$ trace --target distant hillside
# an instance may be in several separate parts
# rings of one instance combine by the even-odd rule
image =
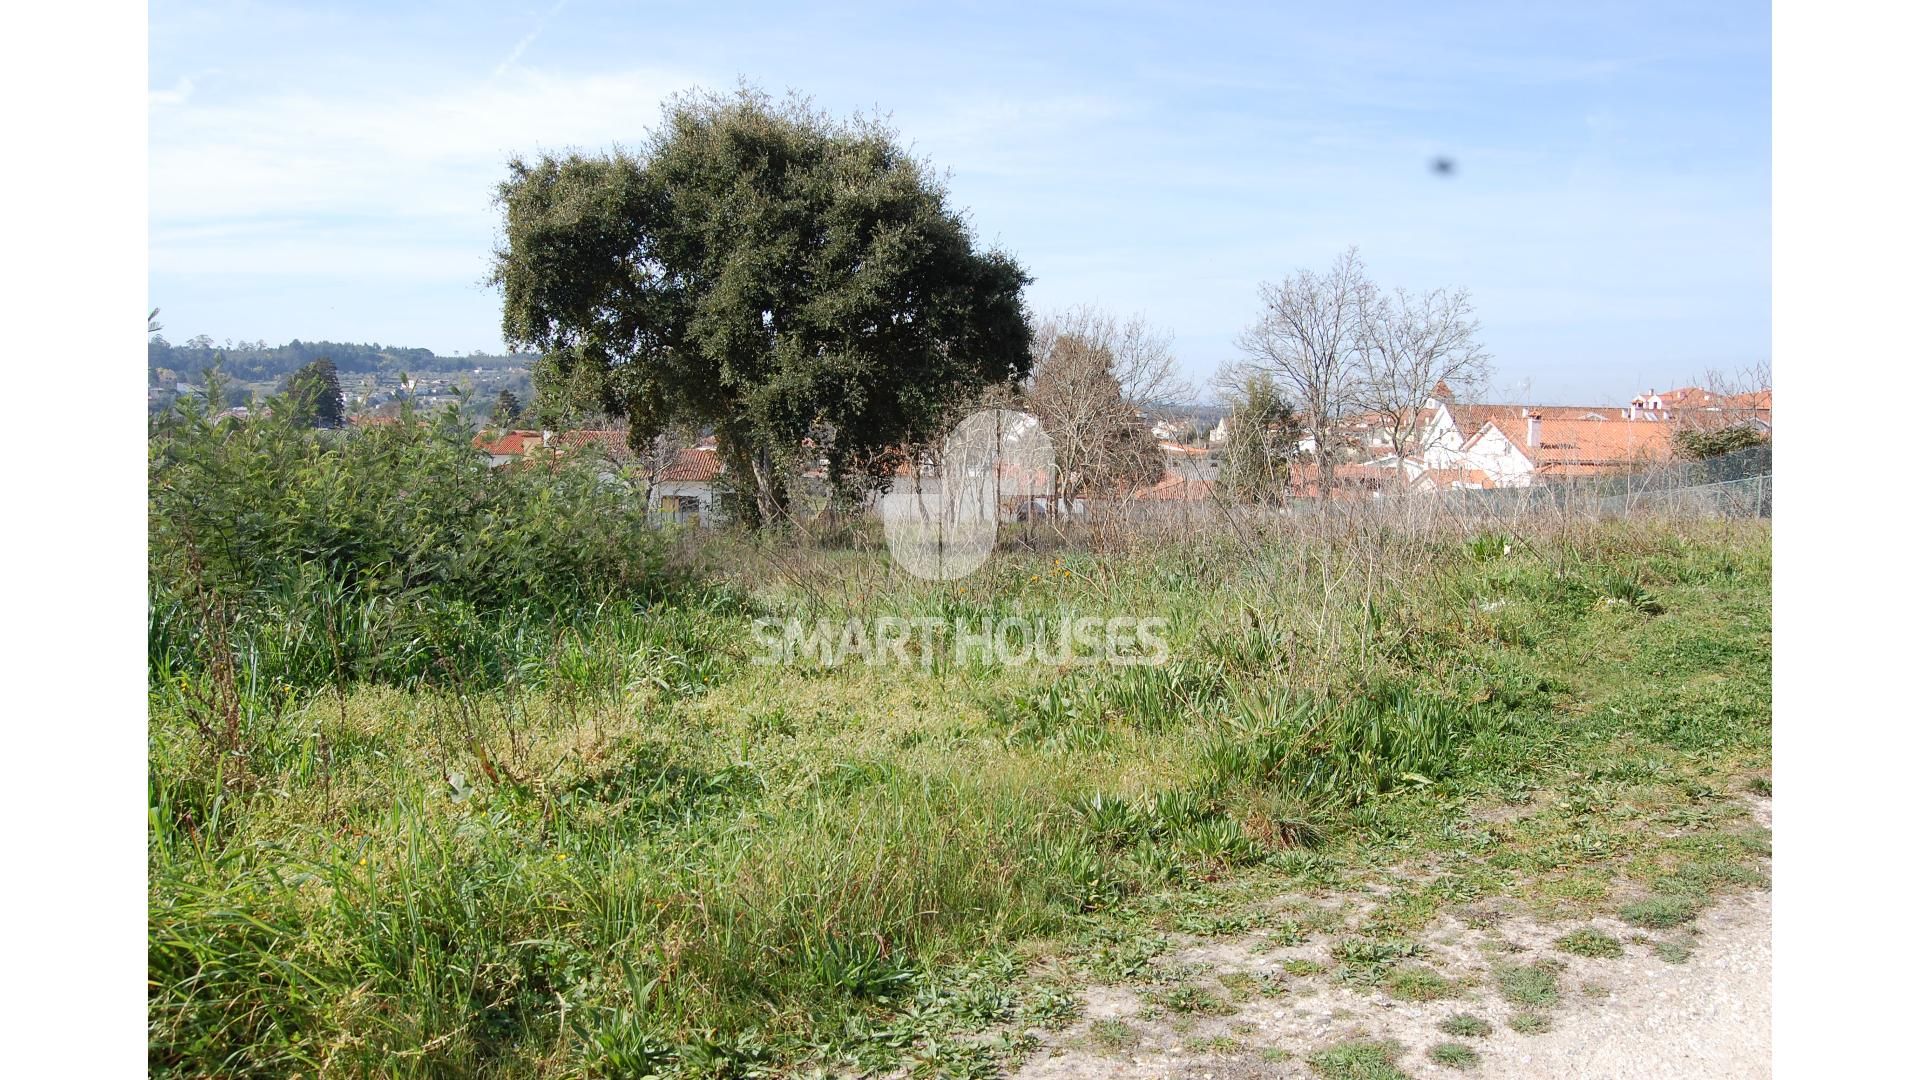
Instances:
[[[295,340],[273,347],[263,341],[217,344],[205,336],[175,346],[156,334],[149,342],[149,385],[164,385],[173,381],[198,382],[201,372],[218,361],[228,377],[245,382],[276,382],[314,359],[329,357],[342,374],[372,374],[391,377],[401,373],[424,374],[527,368],[535,358],[531,355],[494,355],[440,356],[428,349],[364,343]]]

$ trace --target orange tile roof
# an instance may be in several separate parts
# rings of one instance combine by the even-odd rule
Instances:
[[[1396,470],[1371,464],[1337,463],[1334,467],[1335,488],[1333,493],[1336,498],[1363,496],[1382,488],[1385,479],[1394,475]],[[1289,493],[1297,497],[1318,497],[1320,471],[1314,463],[1297,463],[1289,473]]]
[[[1429,469],[1421,474],[1420,480],[1430,480],[1436,488],[1449,489],[1457,484],[1465,487],[1488,488],[1495,486],[1491,477],[1481,469],[1454,468],[1452,469]]]
[[[679,450],[673,462],[663,469],[657,478],[658,482],[710,482],[725,470],[714,447],[697,447]]]
[[[1214,484],[1210,481],[1179,476],[1169,471],[1161,480],[1150,486],[1136,490],[1128,497],[1136,501],[1163,502],[1190,502],[1205,501],[1211,497]]]
[[[513,430],[503,433],[490,441],[483,435],[476,436],[472,444],[477,448],[495,456],[522,456],[530,450],[544,446],[542,433],[538,431]]]
[[[1716,395],[1700,387],[1689,386],[1674,389],[1659,395],[1665,408],[1670,409],[1712,408],[1733,409],[1770,410],[1772,393],[1770,388],[1757,391],[1724,395]]]
[[[1540,471],[1566,475],[1584,475],[1641,462],[1670,458],[1672,424],[1668,421],[1619,419],[1602,420],[1541,418],[1539,446],[1528,446],[1528,421],[1522,418],[1499,417],[1489,420],[1462,449],[1468,449],[1489,430],[1497,430]]]
[[[1618,406],[1597,406],[1579,405],[1571,406],[1504,404],[1484,404],[1480,405],[1450,405],[1449,409],[1458,428],[1470,436],[1488,421],[1499,419],[1514,419],[1523,421],[1529,413],[1538,414],[1545,420],[1614,419],[1625,419],[1626,408]]]
[[[635,456],[628,441],[628,433],[622,430],[583,429],[557,433],[552,442],[558,450],[573,450],[591,446],[597,448],[611,459],[619,461],[630,460]]]

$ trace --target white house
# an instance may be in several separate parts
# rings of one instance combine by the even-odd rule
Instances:
[[[717,505],[714,483],[723,470],[716,447],[704,443],[677,452],[674,459],[655,477],[648,494],[649,510],[666,519],[709,526],[723,520]]]

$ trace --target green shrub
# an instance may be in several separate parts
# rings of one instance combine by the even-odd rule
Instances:
[[[643,497],[618,478],[616,468],[586,452],[493,470],[451,410],[429,421],[407,414],[394,423],[347,431],[314,430],[271,416],[245,421],[213,419],[199,406],[186,406],[159,424],[149,446],[149,669],[172,676],[208,667],[211,647],[241,655],[252,679],[309,687],[370,680],[409,684],[423,680],[495,682],[550,644],[559,629],[604,613],[608,604],[641,605],[664,598],[674,587],[660,530],[649,527]]]

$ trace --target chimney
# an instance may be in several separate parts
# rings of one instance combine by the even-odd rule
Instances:
[[[1530,413],[1527,417],[1527,442],[1529,447],[1537,448],[1540,444],[1541,436],[1541,415],[1536,413]]]

